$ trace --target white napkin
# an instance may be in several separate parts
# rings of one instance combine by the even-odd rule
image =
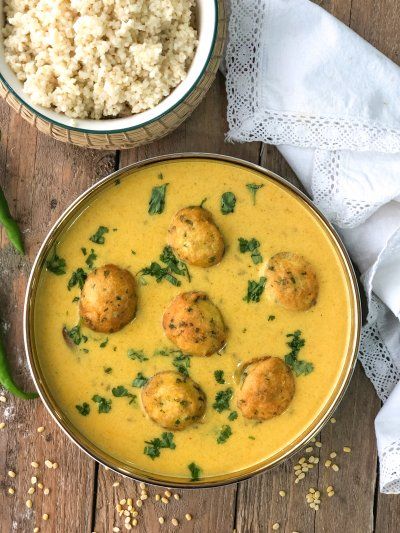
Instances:
[[[226,61],[227,75],[229,141],[260,141],[277,145],[319,207],[338,228],[355,262],[360,270],[370,304],[368,322],[363,331],[360,358],[381,399],[385,401],[400,378],[400,77],[400,68],[323,9],[307,0],[232,0]],[[376,429],[381,466],[380,484],[382,492],[400,492],[400,384],[377,417]]]

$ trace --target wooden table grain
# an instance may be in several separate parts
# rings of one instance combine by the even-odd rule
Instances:
[[[335,415],[337,422],[326,426],[319,437],[322,447],[311,452],[321,460],[300,484],[294,485],[293,459],[269,472],[242,483],[222,488],[178,492],[182,498],[165,505],[155,503],[153,497],[161,489],[149,487],[150,496],[139,512],[137,531],[149,533],[178,531],[204,533],[268,533],[276,522],[280,525],[279,531],[306,533],[394,533],[399,531],[400,499],[379,494],[377,457],[373,423],[381,404],[359,365],[346,395]],[[258,143],[226,144],[223,137],[227,130],[224,79],[219,76],[204,101],[190,119],[171,135],[153,144],[121,153],[84,150],[57,142],[37,132],[1,102],[0,107],[0,126],[2,137],[0,148],[0,182],[23,229],[28,255],[23,258],[16,255],[8,244],[4,231],[0,232],[0,326],[6,341],[16,379],[27,386],[31,386],[26,364],[22,339],[22,313],[24,294],[30,266],[47,231],[70,202],[96,180],[129,163],[159,154],[189,151],[201,151],[228,154],[261,164],[296,184],[296,178],[275,148]],[[24,402],[7,396],[7,403],[0,403],[0,420],[7,424],[0,432],[0,533],[31,533],[36,525],[44,533],[107,533],[117,526],[124,532],[123,521],[114,510],[117,500],[127,497],[137,498],[140,490],[136,483],[106,470],[89,458],[67,439],[49,416],[40,401]],[[394,61],[400,64],[400,8],[398,0],[325,0],[318,3],[351,27]],[[315,512],[306,505],[305,496],[309,486],[323,491],[320,510]],[[31,497],[27,492],[33,475],[51,491],[46,496],[38,486]],[[331,451],[337,452],[338,473],[323,465]],[[44,468],[46,458],[60,465],[56,470]],[[335,496],[329,499],[325,492],[328,485],[334,486]],[[343,454],[343,446],[351,446],[351,454]],[[180,520],[177,528],[171,524],[172,516]],[[31,510],[25,506],[29,497],[34,502]],[[188,512],[194,517],[189,523],[183,516]],[[32,460],[41,463],[38,470],[31,466]],[[165,524],[160,526],[158,516],[165,516]],[[8,476],[8,470],[16,471],[15,479]],[[45,428],[41,434],[36,431],[41,425]],[[287,492],[285,498],[279,495],[280,490]],[[42,519],[44,513],[49,515],[47,522]],[[16,492],[12,495],[7,492],[10,487]]]

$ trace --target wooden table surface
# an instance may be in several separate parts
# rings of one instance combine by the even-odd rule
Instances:
[[[182,498],[165,505],[155,502],[153,497],[161,489],[149,486],[149,497],[140,511],[136,530],[141,532],[178,531],[206,533],[245,532],[270,532],[276,522],[285,533],[297,532],[394,533],[399,531],[400,499],[379,493],[377,456],[374,432],[374,419],[381,405],[370,382],[358,365],[347,393],[336,414],[337,424],[328,424],[319,436],[322,446],[311,453],[321,460],[300,483],[294,484],[294,461],[290,460],[274,470],[242,483],[223,488],[178,491]],[[0,182],[6,192],[12,210],[23,228],[28,256],[21,258],[11,250],[3,230],[0,234],[0,310],[1,324],[17,381],[31,387],[25,358],[22,337],[22,312],[25,288],[31,264],[42,241],[53,223],[74,198],[98,179],[129,163],[159,154],[189,151],[216,152],[235,156],[263,165],[296,183],[295,177],[275,148],[257,143],[236,145],[223,142],[227,130],[224,80],[220,75],[194,115],[172,135],[150,145],[118,153],[84,150],[57,142],[37,132],[1,102],[0,109],[0,125],[2,136],[0,148]],[[36,525],[44,532],[64,533],[111,532],[116,525],[126,531],[114,507],[119,499],[130,497],[137,499],[140,489],[136,483],[108,471],[89,458],[68,440],[52,420],[39,400],[32,402],[17,401],[7,394],[7,403],[0,403],[0,420],[7,424],[0,432],[0,533],[32,532]],[[319,3],[396,62],[400,63],[400,6],[397,0],[327,0]],[[304,499],[310,486],[322,491],[322,502],[319,511],[311,510]],[[33,506],[30,510],[25,505],[33,474],[51,491],[47,496],[38,487],[32,496]],[[337,451],[338,472],[323,466],[331,451]],[[46,459],[58,462],[58,470],[48,470],[43,464]],[[331,484],[336,494],[328,499],[326,489]],[[172,516],[180,521],[178,528],[171,525]],[[343,446],[351,446],[351,454],[342,453]],[[189,523],[183,516],[188,512],[194,517]],[[31,465],[32,460],[41,463],[36,471]],[[165,516],[165,524],[160,526],[158,516]],[[8,476],[8,470],[16,471],[15,479]],[[8,494],[9,486],[15,489],[15,495]],[[47,522],[42,519],[44,512],[50,516]],[[43,433],[36,432],[39,425],[45,428]],[[279,495],[280,490],[287,492],[285,498]]]

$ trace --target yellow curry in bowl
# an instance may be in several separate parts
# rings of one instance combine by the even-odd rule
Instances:
[[[311,434],[336,402],[352,369],[358,337],[358,304],[352,272],[335,237],[317,213],[300,195],[278,180],[250,167],[219,159],[190,157],[160,160],[136,167],[106,182],[72,209],[44,256],[38,272],[34,297],[31,301],[31,348],[35,353],[33,368],[61,416],[74,431],[74,438],[90,452],[107,458],[107,463],[133,475],[184,483],[237,478],[280,460]]]

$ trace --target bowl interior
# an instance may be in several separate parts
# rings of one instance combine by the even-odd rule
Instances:
[[[214,47],[216,37],[218,18],[218,0],[197,0],[196,23],[198,31],[198,44],[194,58],[189,68],[186,78],[164,99],[154,108],[135,115],[119,118],[95,120],[91,119],[72,119],[62,114],[35,104],[31,100],[23,91],[23,85],[5,62],[4,53],[3,36],[0,37],[0,79],[24,105],[36,114],[57,125],[68,129],[90,133],[114,133],[133,130],[156,120],[175,107],[193,90],[207,67]],[[1,29],[4,23],[3,0],[0,0],[0,17]]]
[[[203,487],[231,483],[271,468],[295,453],[315,435],[329,418],[339,403],[348,385],[357,357],[360,327],[360,310],[358,290],[355,275],[346,252],[338,237],[329,224],[305,196],[278,176],[255,165],[231,158],[207,154],[176,154],[167,156],[162,156],[137,163],[119,171],[98,182],[73,203],[56,223],[44,242],[33,267],[27,290],[24,318],[24,326],[25,344],[31,372],[43,400],[51,415],[72,440],[93,458],[124,475],[156,484],[160,483],[175,486]],[[180,158],[194,158],[221,160],[258,170],[262,177],[280,182],[289,190],[290,194],[298,196],[323,226],[326,233],[336,250],[345,276],[349,294],[350,332],[350,340],[340,376],[321,410],[310,423],[303,433],[297,437],[295,442],[286,445],[274,455],[265,459],[260,463],[231,474],[208,477],[195,484],[190,484],[182,478],[172,478],[156,473],[150,474],[113,457],[97,447],[76,429],[57,404],[42,374],[39,355],[35,346],[34,327],[34,318],[35,296],[38,287],[39,275],[48,254],[61,234],[67,230],[72,220],[101,192],[114,184],[116,178],[121,178],[126,174],[131,174],[134,169],[157,162]]]

